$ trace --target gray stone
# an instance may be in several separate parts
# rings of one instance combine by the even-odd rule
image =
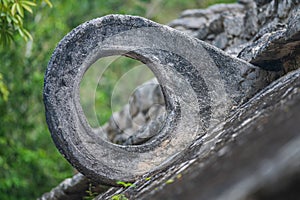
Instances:
[[[289,13],[289,10],[292,5],[291,6],[292,2],[293,1],[287,0],[283,0],[281,4],[278,4],[278,17],[283,19],[287,17]]]
[[[196,38],[201,39],[199,40],[204,40],[207,36],[209,32],[209,29],[207,25],[202,25],[204,26],[200,27],[197,33]]]
[[[151,106],[146,114],[147,119],[151,121],[157,118],[157,117],[162,115],[166,113],[165,109],[165,105],[159,104],[153,104],[155,105]]]
[[[206,9],[189,9],[191,10],[186,10],[182,12],[180,18],[189,17],[207,17],[209,15],[213,14],[210,10]]]
[[[215,14],[217,14],[229,11],[233,12],[233,13],[242,11],[245,8],[242,5],[238,4],[217,4],[210,6],[208,9],[212,11]]]
[[[256,4],[259,6],[261,6],[269,3],[273,0],[255,0]]]
[[[227,51],[228,48],[232,52],[233,47],[236,49],[240,43],[234,43],[237,37],[239,41],[250,42],[258,38],[262,33],[262,29],[268,33],[282,29],[287,23],[289,19],[293,17],[299,13],[299,1],[292,0],[276,1],[275,0],[267,1],[242,0],[235,4],[231,4],[227,6],[215,6],[205,9],[184,11],[181,16],[182,19],[190,17],[199,17],[207,19],[207,27],[211,27],[208,33],[205,27],[201,27],[197,30],[189,29],[181,30],[184,32],[210,43],[217,37],[218,33],[226,32],[228,34],[227,38],[228,42],[224,50]],[[227,27],[227,32],[223,27],[223,20],[224,16],[237,20],[238,19],[243,20],[242,24],[238,26],[233,25],[236,23],[228,23],[231,25]],[[234,30],[239,27],[243,29],[242,32]],[[231,37],[233,33],[235,37]],[[240,52],[242,49],[239,49]],[[215,20],[220,19],[222,20]],[[271,29],[273,30],[266,30]]]
[[[133,129],[138,130],[138,128],[139,127],[145,124],[146,124],[146,116],[141,112],[139,112],[138,115],[136,115],[133,119],[133,123],[134,125],[138,126],[138,127]]]
[[[279,30],[281,30],[286,29],[287,25],[286,24],[278,23],[277,19],[276,21],[274,21],[261,28],[258,33],[254,36],[252,40],[255,41],[262,37],[265,34],[275,32]]]
[[[161,103],[164,104],[164,102],[161,102],[160,97],[162,97],[161,91],[158,84],[156,83],[151,82],[147,82],[147,83],[141,85],[136,91],[133,96],[137,99],[140,99],[139,103],[136,105],[139,112],[147,113],[147,112],[152,105],[157,103]]]
[[[129,111],[129,105],[125,105],[121,111],[117,113],[114,113],[112,116],[111,120],[115,120],[114,121],[119,130],[123,131],[127,128],[132,126],[131,125],[132,118]]]
[[[165,109],[160,109],[165,107],[164,98],[162,92],[156,78],[145,83],[140,86],[134,91],[129,100],[129,104],[124,106],[124,108],[119,112],[114,113],[107,124],[99,128],[95,129],[96,134],[103,136],[103,138],[114,143],[122,144],[131,136],[135,134],[138,130],[143,128],[143,126],[148,126],[151,120],[165,113]]]
[[[241,36],[228,37],[225,51],[231,55],[236,56],[240,53],[240,57],[248,61],[258,59],[260,67],[270,69],[270,65],[279,64],[280,68],[287,72],[298,69],[300,65],[300,55],[298,43],[299,39],[299,0],[290,0],[278,1],[270,0],[266,1],[256,0],[240,0],[238,4],[234,4],[224,9],[197,9],[184,11],[181,15],[181,18],[195,18],[199,17],[207,19],[207,24],[198,28],[189,28],[185,25],[179,26],[179,24],[173,27],[194,37],[197,37],[207,42],[214,41],[220,34],[213,34],[207,29],[217,16],[224,15],[229,17],[233,17],[237,15],[245,16],[244,25],[248,22],[254,28],[251,34],[247,33],[247,29]],[[144,126],[135,126],[134,123],[129,123],[124,132],[120,130],[116,124],[111,122],[106,124],[101,128],[93,130],[95,134],[100,136],[105,140],[128,144],[137,144],[149,141],[149,137],[154,137],[150,133],[151,126],[155,127],[159,127],[159,120],[153,124],[149,117]],[[147,181],[143,178],[138,179],[137,189],[133,191],[129,189],[130,197],[140,199],[141,195],[145,197],[155,191],[160,195],[161,191],[165,191],[165,183],[168,179],[177,180],[177,175],[182,173],[203,171],[189,166],[194,160],[190,160],[179,165],[173,164],[167,171],[163,170],[155,174],[151,173],[144,176],[148,178],[152,176],[151,180]],[[276,176],[280,183],[267,179],[269,187],[261,187],[260,192],[249,194],[249,199],[267,199],[286,198],[279,195],[271,196],[265,196],[274,194],[274,191],[282,191],[281,185],[288,185],[288,181],[293,179],[284,175],[284,173],[278,172]],[[59,196],[63,199],[74,199],[73,193],[63,191],[72,185],[62,184],[66,187],[59,187],[44,195],[43,197],[51,198]],[[146,117],[151,108],[144,114],[140,113],[135,105],[142,105],[143,99],[138,99],[130,104],[131,108],[130,116],[135,117]],[[246,80],[254,80],[260,77],[257,72],[244,68],[242,71]],[[76,187],[76,192],[79,200],[84,196],[87,186],[85,179],[80,179],[83,183],[84,187]],[[197,181],[189,179],[179,186],[176,184],[176,189],[166,191],[179,191],[190,183],[197,183]],[[111,196],[118,190],[120,193],[120,188],[112,188],[102,196],[103,198]],[[280,32],[285,32],[281,40],[270,40],[269,36],[273,38]],[[218,155],[226,155],[229,149],[226,145],[218,153]],[[258,101],[257,105],[265,106],[270,101],[264,100]],[[227,127],[229,131],[233,130],[231,123],[229,119]],[[273,52],[277,49],[283,49],[284,54]],[[252,52],[247,50],[251,50],[251,46],[254,52],[260,52],[254,56]],[[247,83],[241,81],[240,85],[246,87]],[[276,78],[276,72],[270,79],[270,81]],[[251,117],[259,108],[257,106],[256,111],[250,112]],[[245,147],[235,150],[240,153]],[[271,101],[274,99],[273,93],[270,93]],[[220,166],[229,165],[221,161]],[[242,140],[242,144],[252,142]],[[274,41],[278,41],[282,44],[273,44]],[[222,27],[221,35],[226,32]],[[254,127],[262,128],[254,123]],[[237,163],[233,155],[233,163]],[[186,191],[185,199],[189,199]],[[157,119],[162,115],[157,114],[157,118],[151,117]],[[271,90],[275,95],[277,90]],[[164,100],[159,95],[157,99]],[[279,116],[286,117],[281,112]],[[204,196],[209,190],[204,190]],[[275,62],[268,62],[275,58]],[[248,104],[243,108],[248,109]],[[262,154],[257,154],[257,159]],[[289,170],[292,175],[294,170]],[[265,44],[269,41],[271,41],[271,44]],[[192,142],[197,146],[198,142]],[[271,140],[272,134],[267,141]],[[199,187],[192,192],[199,190]],[[236,113],[240,113],[238,108]],[[243,124],[239,120],[238,124]],[[278,130],[283,130],[281,126]],[[264,148],[261,152],[266,152]],[[197,180],[202,180],[200,176]],[[183,23],[187,20],[181,20]],[[209,177],[204,180],[210,180]],[[225,186],[229,188],[230,184]],[[262,85],[255,87],[263,87]],[[204,159],[202,163],[206,163]],[[224,172],[222,169],[218,171]],[[231,170],[228,174],[232,174]],[[254,38],[253,36],[258,31]],[[290,55],[285,53],[290,52]],[[141,130],[145,131],[143,134]],[[257,143],[255,136],[255,143]],[[254,40],[257,44],[253,43]]]
[[[241,15],[235,15],[237,16],[224,17],[224,26],[225,32],[229,35],[235,36],[239,36],[243,33],[244,29],[243,24],[243,16]]]
[[[186,28],[194,29],[198,29],[204,25],[206,24],[207,20],[204,18],[199,18],[190,17],[186,18],[180,18],[171,22],[169,25],[169,26],[174,27],[178,26],[182,26]]]
[[[51,190],[50,192],[46,193],[39,198],[37,199],[40,200],[82,200],[83,197],[89,195],[85,192],[90,189],[88,187],[94,184],[86,178],[86,177],[79,173],[70,178],[66,179],[56,187]],[[93,186],[93,191],[91,192],[95,192],[100,193],[106,191],[108,188],[104,186],[99,185],[97,186]]]
[[[245,38],[250,39],[257,33],[259,29],[259,24],[258,26],[259,21],[258,17],[258,13],[256,5],[257,4],[251,3],[247,6],[247,9],[244,20],[244,28],[245,32],[244,32],[242,37]]]
[[[170,28],[139,17],[116,15],[111,15],[92,20],[81,25],[69,33],[58,45],[53,54],[48,66],[45,77],[44,98],[47,122],[53,139],[57,147],[67,160],[79,171],[91,179],[107,184],[116,185],[116,181],[121,180],[127,182],[133,181],[147,172],[160,170],[171,165],[179,159],[178,152],[182,152],[195,139],[206,134],[206,131],[224,119],[231,108],[244,102],[271,81],[267,72],[240,60],[232,58],[218,49],[196,39],[189,37],[182,33]],[[95,133],[86,120],[79,102],[78,88],[83,74],[92,63],[99,58],[116,54],[122,54],[139,60],[149,66],[156,76],[163,90],[168,114],[163,126],[156,135],[143,145],[133,146],[119,146],[109,143]],[[247,80],[244,72],[250,71],[244,69],[249,69],[258,75],[256,80]],[[153,134],[150,128],[149,133]]]
[[[208,42],[214,40],[216,36],[215,34],[209,34],[206,39]]]
[[[134,183],[136,187],[125,189],[112,189],[108,192],[98,196],[97,200],[110,198],[115,195],[121,194],[130,199],[148,200],[153,199],[167,199],[207,200],[226,199],[234,200],[247,199],[259,200],[266,199],[299,199],[300,195],[298,188],[299,184],[300,164],[300,139],[299,132],[300,126],[299,122],[300,114],[300,70],[298,69],[277,80],[257,94],[246,103],[234,111],[228,119],[224,121],[224,125],[211,130],[211,135],[197,140],[182,154],[186,155],[178,162],[171,167],[158,173],[149,173]]]
[[[166,117],[163,112],[163,114],[162,114],[150,121],[150,124],[146,126],[143,126],[141,130],[140,128],[137,132],[126,139],[123,144],[126,145],[136,145],[143,144],[156,135],[160,130],[164,124],[166,119]]]
[[[266,69],[273,70],[280,70],[284,68],[284,60],[290,60],[289,57],[295,57],[295,54],[299,54],[298,50],[300,47],[300,27],[299,22],[300,18],[300,14],[296,14],[293,18],[290,19],[288,24],[286,28],[281,28],[280,30],[271,32],[264,31],[262,32],[267,32],[254,42],[245,48],[240,52],[239,57],[249,62],[262,67]]]
[[[215,17],[211,19],[209,26],[210,33],[214,34],[218,34],[224,31],[223,20],[224,20],[222,15],[216,15]]]
[[[212,45],[213,45],[221,49],[225,49],[227,45],[228,42],[227,35],[226,33],[222,33],[218,35],[212,43]]]

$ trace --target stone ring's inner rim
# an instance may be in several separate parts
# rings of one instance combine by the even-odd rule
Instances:
[[[80,122],[86,133],[97,142],[100,144],[103,142],[107,143],[116,147],[130,151],[147,151],[153,149],[160,144],[167,135],[170,130],[171,124],[176,121],[176,115],[178,115],[180,111],[175,109],[176,108],[175,103],[169,96],[168,92],[166,91],[164,87],[161,87],[165,103],[166,109],[166,117],[164,122],[160,129],[160,131],[145,143],[138,145],[131,145],[125,146],[112,143],[103,139],[98,135],[94,134],[94,132],[92,128],[88,122],[84,114],[83,109],[80,103],[80,83],[86,71],[98,60],[105,57],[121,55],[119,56],[125,56],[139,61],[148,66],[158,80],[159,84],[163,86],[163,82],[158,74],[159,72],[155,70],[155,65],[160,65],[159,63],[152,61],[148,58],[142,55],[132,51],[116,50],[114,49],[110,50],[106,50],[94,53],[91,53],[91,55],[95,55],[84,62],[81,67],[82,70],[78,71],[77,77],[75,80],[75,86],[73,92],[74,98],[73,98],[76,111]]]
[[[136,59],[129,58],[125,56],[114,56],[110,57],[105,57],[98,60],[88,68],[84,75],[80,85],[80,101],[86,117],[95,134],[100,134],[106,140],[116,144],[123,144],[128,145],[132,144],[136,145],[144,143],[158,133],[161,128],[164,121],[165,109],[165,105],[160,85],[153,79],[154,75],[150,68]],[[98,94],[105,92],[107,97],[103,100],[97,100]],[[115,71],[116,71],[116,76],[105,76]],[[107,108],[106,113],[96,112]],[[110,79],[107,84],[106,79]]]

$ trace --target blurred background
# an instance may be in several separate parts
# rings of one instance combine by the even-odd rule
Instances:
[[[5,0],[0,0],[0,128],[0,199],[19,199],[34,199],[51,189],[64,179],[73,175],[75,171],[59,153],[51,139],[45,120],[45,114],[42,96],[44,73],[51,55],[56,45],[67,33],[80,24],[91,19],[113,13],[136,15],[142,16],[166,25],[171,20],[176,19],[183,10],[194,8],[203,8],[216,3],[228,3],[235,2],[235,0],[113,0],[99,0],[95,1],[71,0],[62,1],[58,0],[29,1]],[[101,81],[82,81],[81,95],[87,98],[94,98],[95,102],[91,105],[83,100],[82,104],[87,113],[89,108],[99,111],[94,118],[87,116],[92,126],[101,125],[107,121],[112,114],[111,100],[113,88],[123,75],[135,66],[142,65],[138,62],[127,58],[113,58],[113,60],[105,60],[95,65],[103,65],[108,62],[111,66],[106,71]],[[134,79],[130,89],[149,79],[153,76],[150,71],[143,79]],[[93,97],[89,96],[88,88],[96,88],[96,92]],[[93,75],[99,69],[93,67],[87,72]],[[116,106],[113,111],[117,111],[120,106]],[[121,99],[120,89],[115,95],[119,94]],[[119,105],[125,103],[120,100]]]

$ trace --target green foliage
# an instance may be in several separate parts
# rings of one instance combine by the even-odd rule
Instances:
[[[0,43],[4,45],[8,45],[13,39],[14,41],[14,35],[16,32],[25,40],[31,39],[32,41],[32,37],[28,30],[24,27],[24,23],[23,23],[25,15],[29,13],[33,14],[33,9],[36,5],[35,1],[17,0],[0,0],[0,13],[1,11],[0,18]],[[49,0],[43,0],[51,7],[53,6]]]
[[[95,198],[98,194],[97,192],[93,192],[94,187],[90,182],[89,187],[87,191],[86,190],[87,196],[86,196],[82,199],[87,200],[91,200]]]
[[[128,198],[123,194],[120,194],[112,196],[111,200],[128,200]]]
[[[170,184],[174,182],[174,179],[170,179],[165,182],[166,184]]]
[[[43,1],[0,0],[0,47],[0,147],[0,199],[11,200],[21,200],[34,199],[46,192],[66,178],[72,176],[73,172],[72,168],[59,153],[52,141],[45,120],[45,114],[42,97],[44,73],[52,52],[59,41],[72,29],[85,21],[111,13],[118,13],[138,15],[150,18],[161,23],[166,23],[170,20],[175,18],[182,9],[195,8],[200,1],[170,0],[161,1],[157,0],[101,0],[95,1],[75,0],[59,1],[61,0]],[[98,86],[106,89],[97,91],[96,99],[103,103],[96,103],[97,112],[106,114],[102,121],[107,120],[110,114],[110,95],[108,91],[113,88],[114,80],[118,80],[129,68],[128,66],[134,64],[130,61],[118,62],[107,72],[106,83]],[[127,198],[121,195],[115,198],[123,199]],[[51,10],[47,4],[54,5]]]
[[[6,85],[5,85],[3,80],[3,76],[0,72],[0,94],[1,92],[0,100],[1,102],[1,99],[6,102],[8,99],[9,92]],[[2,98],[1,97],[2,95]]]
[[[117,184],[122,186],[123,187],[127,188],[128,187],[135,187],[135,185],[131,183],[128,182],[127,184],[127,182],[119,181],[118,180]]]
[[[92,127],[97,127],[104,124],[114,112],[119,111],[128,101],[129,97],[137,86],[149,80],[154,76],[150,69],[140,62],[123,56],[111,56],[109,57],[103,58],[93,64],[85,74],[80,86],[80,100],[85,114],[89,122]],[[90,97],[94,95],[94,99]],[[102,111],[100,112],[95,112],[96,111]]]

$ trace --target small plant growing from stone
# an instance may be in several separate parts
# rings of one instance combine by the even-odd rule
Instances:
[[[123,194],[117,194],[119,195],[115,195],[111,197],[111,200],[130,200]]]
[[[90,182],[88,190],[86,190],[87,196],[86,196],[82,199],[87,200],[92,200],[99,194],[95,192],[93,192],[93,189],[94,187]]]
[[[166,184],[170,184],[174,182],[174,180],[172,179],[170,179],[165,182]]]
[[[123,187],[127,188],[130,187],[135,187],[135,185],[131,183],[126,182],[128,183],[122,181],[118,181],[117,184],[122,186]]]

